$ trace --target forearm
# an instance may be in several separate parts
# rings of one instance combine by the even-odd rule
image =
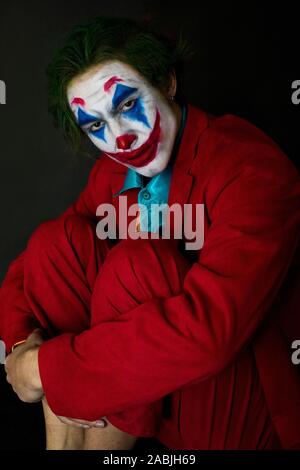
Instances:
[[[31,310],[24,293],[24,287],[23,283],[24,279],[23,271],[23,267],[25,252],[23,252],[16,260],[12,262],[5,277],[0,290],[0,337],[4,340],[8,354],[11,350],[13,345],[26,339],[33,330],[40,325],[34,316]]]
[[[186,275],[182,291],[179,295],[166,298],[156,298],[154,293],[153,299],[121,314],[116,320],[102,323],[79,335],[64,335],[49,341],[40,348],[39,363],[42,383],[49,404],[55,413],[91,419],[120,411],[140,403],[149,403],[191,382],[205,380],[223,370],[252,339],[255,332],[268,313],[293,258],[299,238],[299,214],[298,207],[300,195],[298,180],[294,184],[282,183],[276,172],[265,185],[265,176],[257,174],[256,168],[249,166],[242,175],[236,175],[217,195],[217,202],[212,199],[210,213],[213,220],[198,260]],[[255,192],[248,190],[255,180]],[[61,392],[63,381],[64,397]],[[72,397],[67,402],[65,396]],[[151,275],[146,281],[151,282]]]

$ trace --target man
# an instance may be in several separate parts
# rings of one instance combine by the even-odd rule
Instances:
[[[11,267],[1,290],[1,334],[11,352],[6,365],[8,379],[21,399],[30,402],[44,398],[45,415],[50,427],[49,447],[98,448],[130,448],[138,436],[154,436],[171,449],[275,449],[299,446],[299,377],[290,360],[288,347],[272,307],[293,262],[298,245],[300,185],[297,171],[270,138],[250,124],[233,116],[215,118],[191,106],[184,106],[178,98],[178,70],[179,51],[152,33],[127,20],[100,18],[75,30],[48,68],[50,109],[67,137],[76,143],[81,135],[88,137],[103,154],[92,170],[87,187],[73,206],[57,220],[42,225],[32,236],[25,252]],[[193,252],[184,249],[184,240],[120,236],[114,241],[96,239],[96,228],[98,208],[111,202],[118,211],[120,197],[127,197],[128,205],[139,204],[139,216],[133,221],[138,233],[160,232],[166,224],[163,218],[154,230],[151,216],[152,204],[204,205],[204,247]],[[81,426],[70,434],[67,427],[59,437],[60,444],[54,443],[59,420],[60,416],[66,425]],[[276,387],[286,383],[288,396],[282,398]],[[46,339],[38,332],[31,334],[35,328],[43,329]],[[99,430],[103,416],[109,425]],[[291,315],[286,324],[291,328]],[[269,370],[275,356],[276,364]]]

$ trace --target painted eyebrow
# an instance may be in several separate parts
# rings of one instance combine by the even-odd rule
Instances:
[[[85,102],[84,99],[83,99],[79,97],[74,97],[71,103],[71,107],[73,104],[85,106]]]
[[[108,92],[113,85],[118,82],[120,82],[124,81],[120,78],[116,76],[114,76],[110,78],[110,79],[105,82],[103,87],[105,92]]]
[[[113,96],[112,102],[114,110],[127,98],[129,97],[138,90],[137,88],[125,86],[125,85],[118,84],[115,91],[114,98]]]

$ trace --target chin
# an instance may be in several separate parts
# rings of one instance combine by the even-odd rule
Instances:
[[[158,174],[164,170],[167,165],[152,165],[150,164],[142,168],[134,168],[136,172],[137,172],[143,175],[143,176],[152,177]]]
[[[170,159],[170,152],[160,152],[150,163],[142,167],[136,168],[138,167],[132,167],[135,171],[147,177],[152,177],[158,174],[164,170],[167,166],[168,163]]]

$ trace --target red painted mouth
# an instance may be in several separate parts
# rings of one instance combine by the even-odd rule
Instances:
[[[149,137],[145,143],[138,148],[132,151],[126,151],[114,153],[105,152],[105,154],[116,159],[121,163],[129,164],[135,167],[141,167],[146,165],[152,161],[156,156],[160,135],[160,115],[157,110],[157,113],[154,127]]]

